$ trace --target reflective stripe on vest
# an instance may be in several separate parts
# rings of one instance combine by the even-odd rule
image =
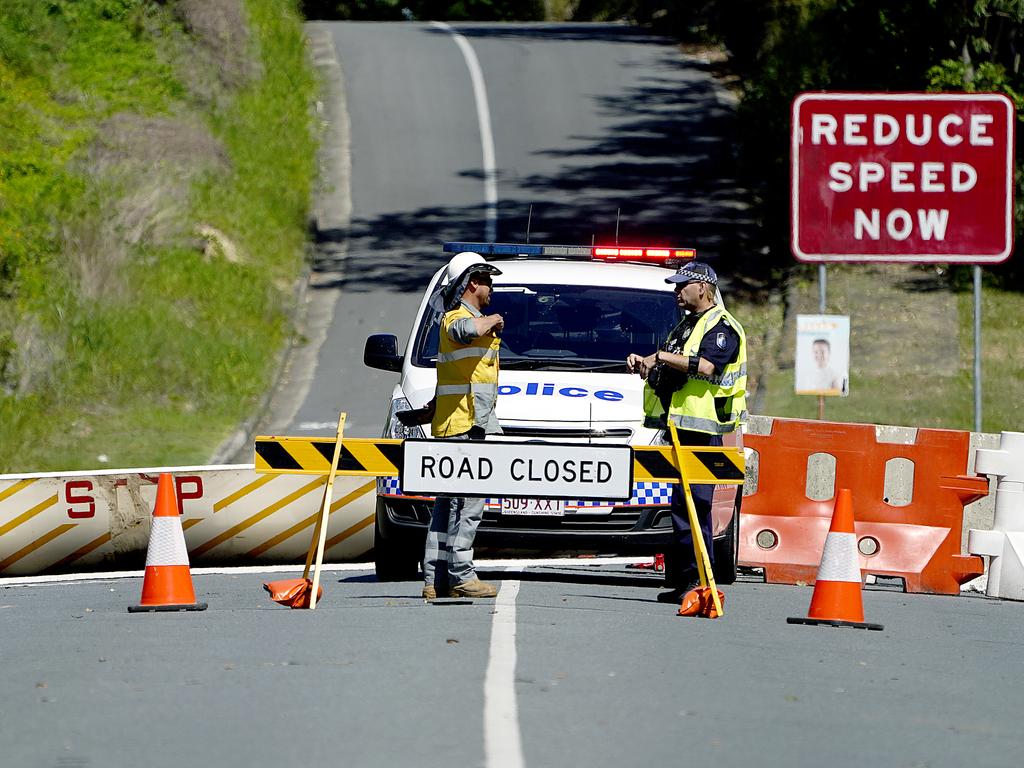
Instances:
[[[498,353],[497,349],[475,347],[471,346],[445,353],[438,353],[437,360],[438,363],[445,363],[472,358],[496,359]]]
[[[470,383],[467,384],[438,385],[435,391],[436,395],[441,396],[475,394],[488,394],[497,395],[497,383]]]

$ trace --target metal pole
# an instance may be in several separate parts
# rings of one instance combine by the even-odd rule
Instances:
[[[819,314],[826,314],[826,301],[827,279],[826,265],[822,263],[818,266],[819,286]],[[818,399],[818,420],[824,420],[825,406],[825,397],[819,394]]]
[[[974,302],[974,432],[982,432],[982,368],[981,357],[982,353],[981,340],[982,295],[981,268],[978,264],[973,266]]]
[[[825,314],[826,310],[826,296],[827,280],[826,267],[824,263],[819,264],[818,272],[819,280],[819,314]]]

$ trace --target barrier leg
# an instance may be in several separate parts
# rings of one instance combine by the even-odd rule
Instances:
[[[329,516],[333,493],[333,488],[340,457],[346,413],[342,412],[339,417],[337,432],[337,437],[327,484],[325,489],[321,511],[316,524],[310,549],[307,556],[303,578],[308,578],[308,574],[315,550],[315,563],[309,609],[313,610],[316,606],[320,578],[320,574],[324,553]]]
[[[694,549],[701,585],[710,588],[713,604],[719,616],[723,615],[723,609],[718,596],[718,592],[703,536],[703,532],[698,520],[689,483],[683,473],[683,456],[675,425],[670,422],[669,427],[672,441],[680,474],[680,479],[684,492]]]

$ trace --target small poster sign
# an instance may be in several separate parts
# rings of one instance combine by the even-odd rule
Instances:
[[[849,395],[849,340],[850,324],[848,315],[804,315],[797,315],[797,330],[795,364],[795,392],[800,395],[845,396]]]

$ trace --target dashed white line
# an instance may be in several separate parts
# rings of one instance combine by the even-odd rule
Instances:
[[[473,88],[482,145],[485,209],[485,236],[487,243],[496,241],[497,215],[497,192],[495,155],[488,100],[484,80],[477,56],[467,39],[445,22],[431,22],[432,26],[447,31],[453,38],[463,55],[470,73]]]

